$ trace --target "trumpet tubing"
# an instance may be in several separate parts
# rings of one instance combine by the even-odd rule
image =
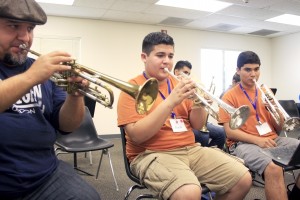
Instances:
[[[300,128],[300,118],[296,117],[290,117],[289,115],[281,105],[272,92],[269,87],[268,87],[264,84],[259,85],[255,79],[253,79],[254,82],[257,88],[260,90],[262,99],[263,102],[268,104],[267,110],[268,110],[278,126],[279,125],[281,124],[281,116],[283,116],[283,120],[284,120],[282,128],[283,130],[288,132],[289,131],[295,130]],[[272,104],[271,100],[273,100],[275,105]]]
[[[231,118],[229,122],[229,125],[231,129],[236,129],[240,127],[245,123],[249,116],[250,112],[250,111],[249,107],[245,105],[238,108],[234,108],[231,106],[227,104],[220,99],[214,96],[211,92],[207,90],[199,84],[195,83],[198,90],[205,95],[207,95],[212,101],[217,103],[219,107],[223,108],[230,116]],[[199,100],[203,103],[209,115],[210,115],[218,121],[219,121],[219,114],[218,110],[215,110],[205,98],[196,92],[195,93],[195,94]],[[169,74],[179,81],[180,81],[177,77],[166,68],[164,68]],[[180,75],[184,78],[189,78],[186,74],[182,73]]]
[[[209,116],[207,113],[206,118],[203,126],[200,130],[201,132],[205,132],[206,133],[210,132],[208,129],[207,125]],[[209,91],[213,94],[214,94],[216,87],[214,83],[214,77],[212,77],[211,83],[209,89]]]
[[[135,99],[136,103],[136,111],[140,114],[144,114],[148,112],[151,108],[155,101],[158,93],[158,81],[154,78],[150,78],[141,86],[128,83],[104,74],[92,69],[77,63],[73,60],[72,62],[64,63],[63,64],[71,66],[71,70],[58,73],[54,73],[50,78],[57,86],[61,87],[69,93],[76,91],[96,101],[106,107],[111,108],[113,104],[114,100],[114,96],[113,92],[110,87],[102,82],[103,81],[115,87],[128,94]],[[88,88],[82,88],[79,84],[75,83],[71,83],[67,81],[67,78],[74,75],[79,76],[87,80],[91,83]],[[20,49],[25,50],[39,57],[41,54],[27,48],[25,44],[19,46]],[[99,90],[98,86],[102,87],[108,92],[109,98],[105,95]]]

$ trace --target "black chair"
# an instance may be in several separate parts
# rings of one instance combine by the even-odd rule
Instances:
[[[57,156],[62,153],[73,153],[74,157],[74,169],[79,171],[87,175],[93,176],[94,175],[78,168],[77,163],[77,153],[95,151],[101,150],[101,155],[98,166],[96,177],[97,180],[102,160],[103,154],[109,155],[108,156],[112,173],[114,181],[116,186],[116,190],[119,190],[119,188],[115,177],[113,168],[109,151],[108,149],[114,146],[113,143],[100,137],[99,136],[94,125],[93,120],[88,108],[85,106],[85,115],[84,119],[81,124],[80,127],[73,132],[69,134],[62,134],[58,133],[56,142],[55,143],[57,147],[55,151]]]
[[[289,115],[291,117],[299,117],[299,113],[297,105],[295,101],[293,100],[278,100],[278,101],[280,104],[285,110]]]
[[[297,104],[296,103],[294,100],[278,100],[279,103],[286,112],[290,117],[294,117],[299,118],[300,116]],[[294,170],[300,169],[300,166],[287,166],[273,160],[275,164],[276,164],[280,166],[284,169],[285,172],[290,171],[291,171],[295,181],[296,179],[296,177],[294,173]],[[295,138],[299,140],[300,138],[300,130],[298,129],[295,130],[287,132],[285,131],[283,131],[285,137],[290,137]],[[292,183],[287,186],[288,187],[293,184],[295,183]]]
[[[300,103],[296,103],[298,110],[299,114],[300,112]]]
[[[130,169],[130,164],[126,155],[126,143],[125,130],[123,126],[120,126],[121,138],[122,142],[123,154],[125,167],[127,176],[136,184],[132,186],[131,186],[127,192],[125,196],[124,200],[128,200],[129,197],[133,190],[138,189],[147,189],[147,187],[145,185],[141,184],[139,179],[134,175],[132,173]],[[140,194],[136,199],[136,200],[145,199],[143,198],[158,199],[153,194]],[[201,185],[202,189],[202,194],[209,194],[209,196],[210,200],[212,200],[212,197],[210,191],[205,185]]]

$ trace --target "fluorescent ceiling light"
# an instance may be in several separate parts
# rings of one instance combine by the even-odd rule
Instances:
[[[75,0],[35,0],[38,2],[43,3],[56,4],[69,5],[73,5],[74,1]]]
[[[300,16],[289,14],[285,14],[272,18],[268,19],[265,21],[274,22],[285,24],[291,25],[300,26]]]
[[[173,7],[182,8],[195,10],[211,12],[216,12],[225,8],[233,4],[229,3],[228,3],[215,0],[160,0],[155,4],[160,5]]]

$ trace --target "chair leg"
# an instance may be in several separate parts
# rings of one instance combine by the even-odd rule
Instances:
[[[119,189],[115,176],[113,167],[111,157],[109,152],[107,148],[107,152],[109,159],[110,165],[113,177],[116,187],[116,190],[119,191]]]
[[[92,151],[89,151],[90,164],[90,165],[94,164],[92,162]]]
[[[89,153],[90,165],[92,165],[92,152],[90,150],[88,153]],[[87,156],[87,152],[86,151],[85,154],[85,159]]]
[[[208,192],[209,199],[212,200],[213,200],[211,193],[212,192]]]
[[[112,163],[110,154],[108,149],[103,149],[101,154],[98,167],[96,177],[97,180],[98,178],[99,172],[103,156],[103,154],[107,154],[108,156],[111,169],[114,181],[116,186],[116,190],[119,191],[119,189],[115,176]]]
[[[136,185],[138,184],[134,185],[128,189],[127,193],[125,195],[124,200],[128,200],[130,195],[133,191],[133,190],[138,189],[142,190],[146,188],[145,187],[141,185]],[[152,199],[158,199],[152,194],[141,194],[143,195],[139,195],[136,199],[136,200],[145,199],[143,198]]]
[[[92,162],[92,151],[88,151],[90,152],[85,152],[85,159],[87,157],[87,153],[89,153],[89,155],[90,165],[94,164]]]
[[[73,166],[74,169],[83,173],[86,175],[90,176],[94,176],[94,175],[90,173],[78,168],[77,165],[77,153],[73,153],[74,157],[74,168]]]
[[[99,172],[102,161],[103,155],[103,150],[102,150],[99,162],[96,175],[96,179],[98,179]]]
[[[139,195],[136,199],[136,200],[145,199],[157,199],[157,198],[150,194],[141,194],[143,195]]]

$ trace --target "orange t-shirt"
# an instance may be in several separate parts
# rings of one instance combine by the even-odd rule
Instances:
[[[276,132],[272,123],[272,117],[265,107],[262,101],[260,90],[258,90],[258,94],[256,106],[259,119],[262,123],[267,122],[272,131],[262,136],[260,136],[257,129],[256,128],[256,124],[257,126],[258,122],[256,118],[256,112],[253,106],[250,101],[242,90],[238,84],[227,92],[223,96],[222,100],[228,104],[236,108],[238,108],[243,105],[248,105],[250,109],[250,113],[249,117],[245,123],[245,124],[240,127],[241,130],[249,134],[250,134],[262,137],[269,137],[273,139],[277,137],[278,136]],[[226,123],[230,121],[230,117],[228,113],[221,108],[219,110],[219,123],[221,124]],[[252,102],[254,102],[256,93],[255,88],[251,90],[249,90],[245,89],[245,90],[249,96]],[[229,148],[234,142],[234,141],[227,139],[227,144]]]
[[[150,150],[164,150],[173,149],[195,144],[195,140],[193,132],[189,120],[189,114],[191,110],[193,103],[191,100],[184,100],[182,103],[174,108],[173,111],[176,115],[176,119],[183,119],[185,125],[187,129],[187,132],[174,133],[172,130],[169,119],[171,118],[171,113],[170,116],[157,134],[147,141],[141,144],[136,144],[126,135],[127,142],[126,147],[126,154],[130,161],[131,161],[139,154],[147,149]],[[124,125],[136,122],[145,117],[150,113],[164,100],[159,92],[152,108],[147,114],[141,115],[136,112],[135,105],[135,100],[129,95],[123,92],[121,92],[119,99],[117,108],[118,118],[118,126]],[[142,74],[128,81],[133,84],[141,85],[147,80]],[[159,90],[163,95],[164,97],[168,98],[168,87],[167,82],[160,85]],[[170,86],[172,90],[178,82],[173,77],[169,76]]]

